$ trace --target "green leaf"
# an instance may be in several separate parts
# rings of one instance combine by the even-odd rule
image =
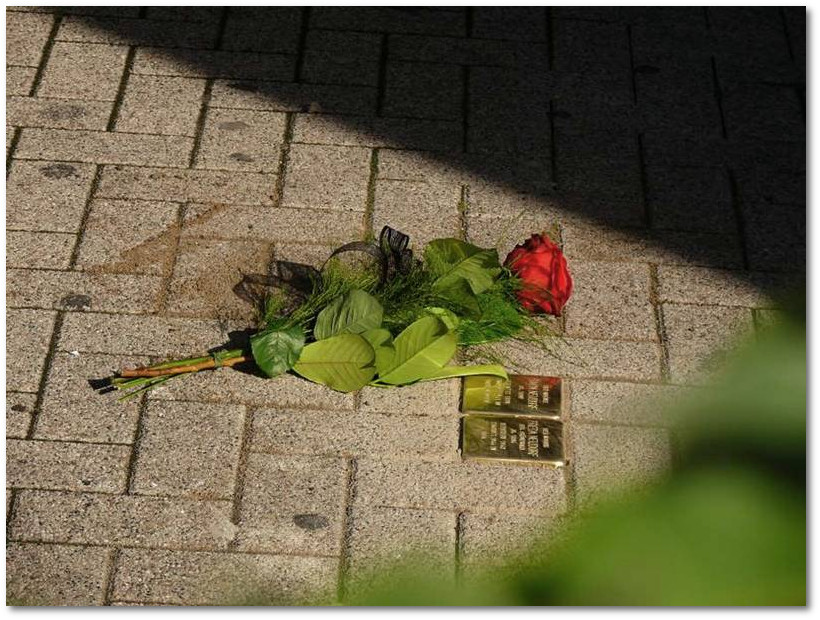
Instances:
[[[369,330],[360,335],[370,343],[374,350],[375,354],[375,363],[377,368],[385,368],[391,366],[394,354],[395,356],[395,350],[392,336],[388,330],[380,327],[379,329]]]
[[[496,278],[501,273],[501,267],[496,249],[483,249],[468,243],[452,238],[432,240],[426,247],[424,254],[427,265],[438,278],[433,285],[433,290],[448,290],[456,280],[466,280],[474,294],[479,294],[492,286]]]
[[[424,311],[440,319],[446,326],[450,330],[455,330],[458,326],[460,322],[458,315],[448,309],[439,307],[427,307]]]
[[[376,371],[374,364],[375,354],[372,346],[362,336],[355,334],[340,334],[306,345],[293,369],[304,378],[342,392],[350,392],[360,389],[372,379]]]
[[[274,377],[284,373],[291,369],[298,359],[303,349],[305,341],[305,335],[302,329],[297,326],[287,328],[267,330],[256,334],[250,338],[252,354],[257,365],[267,376]]]
[[[504,366],[492,364],[493,365],[455,366],[446,366],[440,369],[438,372],[423,379],[420,381],[428,381],[467,376],[480,375],[488,375],[495,376],[507,379],[508,375]]]
[[[412,383],[434,374],[446,364],[456,352],[457,342],[456,336],[439,318],[427,316],[419,319],[407,327],[394,341],[395,353],[388,367],[378,366],[379,374],[379,382],[394,385],[402,385]]]
[[[481,308],[479,302],[468,281],[463,279],[456,279],[450,283],[447,287],[433,287],[438,296],[460,307],[464,312],[465,316],[477,319],[481,316]]]
[[[317,340],[321,340],[344,333],[358,334],[368,330],[377,328],[382,324],[383,308],[374,297],[359,289],[353,289],[346,294],[335,299],[318,314],[314,330],[314,335]]]

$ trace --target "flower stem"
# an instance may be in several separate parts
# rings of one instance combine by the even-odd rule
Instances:
[[[212,369],[223,366],[232,366],[244,362],[253,360],[251,356],[246,356],[241,349],[236,349],[218,353],[211,356],[191,358],[163,363],[151,366],[122,370],[119,374],[121,378],[151,378],[172,375],[193,373],[203,370]]]

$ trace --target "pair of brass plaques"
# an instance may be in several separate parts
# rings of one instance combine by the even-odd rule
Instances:
[[[465,459],[494,460],[517,462],[530,462],[557,467],[565,465],[563,426],[561,419],[561,393],[562,383],[560,378],[528,375],[510,375],[508,380],[497,377],[485,376],[466,377],[463,381],[461,410],[464,414],[461,426],[461,443],[462,455]]]

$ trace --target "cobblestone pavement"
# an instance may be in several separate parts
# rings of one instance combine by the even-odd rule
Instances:
[[[805,14],[802,8],[543,9],[101,8],[9,9],[7,16],[7,584],[12,600],[53,604],[216,604],[236,600],[235,583],[298,602],[318,588],[330,602],[362,585],[385,547],[405,540],[448,578],[458,578],[524,536],[536,516],[554,519],[612,485],[644,481],[674,462],[674,442],[661,408],[633,407],[635,397],[676,397],[705,380],[700,367],[736,337],[776,321],[771,291],[805,270]],[[571,464],[565,470],[462,462],[458,455],[458,382],[341,395],[293,377],[268,381],[228,369],[180,382],[129,405],[93,393],[87,382],[126,364],[208,349],[250,323],[249,308],[230,292],[241,272],[264,272],[273,258],[318,263],[335,244],[370,235],[386,223],[410,233],[417,248],[432,237],[457,235],[480,244],[494,244],[506,229],[502,252],[531,232],[558,224],[577,288],[561,326],[575,356],[572,361],[511,348],[527,371],[565,376]]]

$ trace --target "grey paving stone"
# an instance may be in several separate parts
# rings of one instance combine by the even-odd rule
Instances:
[[[602,67],[612,72],[627,75],[629,70],[629,44],[626,27],[620,24],[589,21],[559,19],[554,21],[555,68],[562,71],[584,71],[598,67]]]
[[[237,537],[238,548],[244,551],[259,551],[317,555],[339,555],[344,515],[344,505],[347,493],[347,470],[345,459],[299,456],[287,456],[252,453],[248,457],[242,489]]]
[[[21,605],[80,606],[103,605],[105,596],[105,588],[111,553],[110,549],[46,544],[10,543],[7,548],[6,564],[7,576],[7,604]]]
[[[288,81],[292,78],[294,69],[294,57],[277,54],[199,50],[175,50],[172,55],[162,48],[153,48],[139,47],[136,52],[132,73],[140,75],[162,75],[205,78],[225,78],[249,80],[279,80]]]
[[[116,122],[115,130],[121,132],[195,136],[202,98],[205,87],[205,80],[191,78],[142,75],[130,75]]]
[[[95,174],[93,165],[74,163],[13,161],[8,179],[6,198],[7,202],[6,227],[10,230],[46,231],[75,233],[79,231],[87,198]]]
[[[770,140],[804,140],[806,129],[805,121],[801,112],[801,105],[797,94],[793,88],[779,85],[755,84],[734,87],[724,94],[724,108],[726,112],[727,132],[730,136]]]
[[[376,86],[378,82],[379,66],[383,36],[379,34],[352,32],[338,32],[323,30],[308,30],[300,75],[304,81],[317,83],[332,84]]]
[[[112,104],[108,102],[47,99],[32,97],[7,97],[7,123],[15,126],[66,129],[80,129],[105,130],[111,112]]]
[[[583,422],[597,422],[607,424],[648,425],[666,427],[671,427],[678,422],[668,414],[671,408],[689,395],[691,390],[680,386],[658,385],[573,379],[570,386],[571,396],[571,416],[574,421]]]
[[[52,16],[44,14],[30,13],[6,12],[6,64],[37,67],[40,61],[42,52],[50,33],[54,20]]]
[[[82,544],[142,546],[158,549],[162,548],[200,550],[225,549],[232,538],[235,527],[230,521],[230,503],[222,501],[196,501],[178,498],[158,498],[92,493],[74,493],[55,491],[23,490],[18,493],[17,507],[11,526],[11,540]]]
[[[34,434],[35,439],[87,442],[100,442],[130,444],[135,438],[139,413],[139,400],[135,399],[125,402],[117,402],[118,393],[96,394],[89,384],[90,380],[101,379],[109,376],[122,367],[134,367],[146,364],[149,360],[144,357],[85,354],[74,355],[65,351],[57,351],[52,362]]]
[[[764,307],[773,305],[777,301],[767,293],[786,288],[789,279],[776,274],[757,272],[722,270],[682,266],[660,266],[658,270],[660,301],[666,302],[707,304],[733,306]]]
[[[252,323],[255,317],[256,308],[238,297],[233,291],[233,287],[241,281],[243,273],[267,273],[272,257],[272,249],[269,243],[238,241],[211,240],[186,237],[180,241],[174,268],[174,274],[169,286],[166,308],[168,313],[177,316],[207,317],[242,320]]]
[[[61,350],[86,352],[168,356],[192,356],[224,343],[227,339],[227,335],[216,321],[179,318],[165,318],[144,316],[86,313],[69,313],[65,318],[59,344]]]
[[[373,232],[378,233],[385,224],[411,235],[411,248],[418,252],[432,239],[444,237],[460,237],[460,219],[459,210],[460,192],[458,188],[444,184],[381,180],[376,183],[373,212]]]
[[[383,107],[384,116],[454,120],[462,117],[463,83],[464,72],[461,67],[454,65],[402,62],[388,62],[386,69],[386,82]]]
[[[513,46],[501,41],[477,40],[417,35],[390,35],[388,54],[389,60],[424,61],[461,65],[495,65],[510,66],[515,64],[516,60]]]
[[[460,379],[450,379],[407,386],[400,389],[387,389],[367,387],[362,389],[361,394],[360,411],[370,413],[391,413],[395,414],[408,413],[415,415],[430,416],[449,416],[458,415],[459,409],[461,383]]]
[[[220,7],[197,7],[183,6],[181,7],[148,7],[146,15],[149,19],[179,21],[184,22],[217,22],[221,17],[224,9]]]
[[[25,438],[29,428],[36,400],[36,395],[32,393],[12,392],[6,392],[6,437],[11,438]]]
[[[57,35],[57,40],[90,43],[104,43],[116,45],[140,45],[138,46],[212,48],[217,39],[218,24],[201,22],[197,23],[192,22],[187,24],[182,28],[174,22],[151,21],[136,19],[82,18],[70,16],[63,20]]]
[[[299,36],[302,12],[298,7],[282,7],[270,8],[243,7],[238,10],[233,10],[229,12],[222,40],[222,48],[230,50],[276,52],[295,52],[299,44]]]
[[[394,415],[322,411],[286,411],[277,410],[257,410],[254,414],[253,436],[251,447],[252,451],[292,454],[345,456],[390,456],[401,455],[422,456],[429,459],[452,460],[458,458],[458,421],[456,417],[431,419],[426,416]]]
[[[151,402],[143,416],[132,485],[134,493],[145,495],[179,496],[200,499],[232,499],[246,410],[242,406],[192,403]]]
[[[6,262],[7,268],[23,267],[63,269],[68,268],[72,252],[77,239],[75,234],[23,232],[8,231],[6,235]]]
[[[377,92],[376,87],[347,85],[294,84],[280,82],[215,80],[210,103],[211,107],[286,112],[306,112],[328,114],[361,115],[372,115],[376,110]]]
[[[276,178],[269,174],[200,170],[169,169],[156,167],[104,166],[96,197],[188,202],[224,202],[235,204],[271,205]]]
[[[311,145],[295,144],[290,148],[281,205],[285,207],[332,209],[348,211],[364,211],[367,205],[367,196],[370,173],[371,150],[365,148]]]
[[[482,572],[490,571],[496,576],[499,570],[523,564],[519,557],[527,554],[538,541],[548,540],[555,523],[554,519],[536,515],[521,515],[501,513],[493,515],[466,513],[461,516],[460,565],[469,578],[483,577]]]
[[[336,559],[295,556],[163,551],[126,549],[120,555],[112,593],[114,598],[130,602],[142,602],[167,605],[203,605],[262,604],[301,603],[331,600],[337,572]]]
[[[127,47],[100,45],[85,45],[58,41],[54,45],[37,92],[38,96],[71,99],[106,101],[115,101],[126,62]]]
[[[370,506],[385,506],[455,510],[534,512],[554,513],[563,511],[565,507],[564,474],[563,470],[539,467],[500,465],[485,463],[448,463],[413,461],[393,461],[381,459],[363,459],[358,462],[356,485],[357,502]]]
[[[25,310],[7,309],[6,316],[6,390],[34,392],[38,389],[56,318],[56,312],[41,310]]]
[[[295,120],[293,140],[297,143],[328,144],[377,147],[391,147],[448,152],[461,150],[462,142],[461,135],[462,131],[461,124],[453,121],[402,119],[375,119],[363,117],[343,119],[328,115],[311,115],[299,114]]]
[[[33,67],[6,66],[6,97],[19,96],[27,97],[30,93],[31,88],[34,82],[34,77],[37,70]]]
[[[22,159],[72,160],[93,163],[176,166],[186,166],[193,144],[193,139],[179,136],[142,135],[108,132],[27,128],[22,130],[15,155]]]
[[[311,26],[336,30],[359,30],[383,32],[418,33],[432,35],[460,37],[465,35],[465,17],[463,12],[425,8],[368,7],[355,12],[346,11],[343,7],[322,7],[311,13]]]
[[[286,116],[282,113],[259,111],[225,110],[211,108],[208,112],[196,164],[200,168],[212,168],[253,172],[275,172],[279,168],[281,145],[285,135]]]
[[[338,247],[331,244],[316,244],[286,243],[277,243],[275,246],[275,256],[276,260],[282,260],[310,265],[317,269],[321,269],[322,265],[327,261],[331,254]]]
[[[9,269],[6,274],[7,296],[7,307],[13,307],[81,311],[119,312],[127,314],[150,314],[157,310],[163,283],[160,278],[145,276],[98,274],[32,269]]]
[[[670,379],[675,383],[687,383],[700,382],[706,379],[710,373],[720,369],[730,351],[753,332],[752,312],[747,308],[718,306],[663,304],[663,319],[668,341]]]
[[[128,466],[131,454],[131,447],[108,445],[73,443],[50,441],[8,440],[6,444],[7,466],[7,486],[17,488],[118,493],[125,490],[128,476]]]
[[[144,274],[149,275],[170,275],[176,250],[179,232],[178,219],[179,205],[174,203],[133,200],[122,200],[94,199],[91,204],[78,254],[77,267],[92,272]]]
[[[654,227],[680,230],[714,232],[734,232],[737,228],[729,181],[724,171],[706,168],[673,169],[650,167],[646,170],[647,184],[647,197]]]
[[[183,226],[183,236],[211,237],[231,239],[244,239],[266,241],[273,239],[284,241],[302,242],[308,239],[314,242],[327,244],[336,247],[344,243],[362,238],[364,234],[364,218],[361,212],[333,210],[296,209],[281,207],[276,209],[227,205],[197,206],[188,208]]]
[[[801,205],[780,205],[776,208],[759,204],[744,204],[745,230],[749,267],[756,270],[767,271],[801,272],[805,270],[807,250],[806,243],[806,209]]]
[[[582,505],[588,505],[628,489],[645,485],[666,473],[671,464],[669,433],[664,429],[572,424],[572,444],[577,501]]]
[[[657,340],[657,335],[654,312],[650,302],[650,274],[647,266],[618,263],[602,263],[582,261],[572,261],[568,266],[574,282],[573,293],[566,307],[566,334],[571,337],[609,339]]]
[[[473,24],[472,36],[476,37],[496,39],[506,39],[530,41],[544,41],[547,35],[546,30],[547,21],[543,7],[476,7]]]
[[[272,407],[345,411],[353,411],[355,404],[355,395],[336,392],[292,375],[284,375],[271,380],[226,368],[183,378],[182,380],[169,382],[149,393],[149,399],[166,400],[192,400],[206,402],[239,403],[254,407]]]
[[[791,319],[787,313],[783,311],[771,309],[754,309],[754,320],[756,332],[762,335],[791,321]]]
[[[559,213],[554,211],[546,210],[541,214],[537,215],[521,210],[510,213],[508,217],[479,216],[473,216],[468,208],[466,220],[467,240],[481,247],[496,248],[502,263],[513,248],[530,238],[532,234],[545,232],[549,235],[559,224],[564,222]],[[520,202],[510,203],[525,206],[528,200],[525,196]]]

